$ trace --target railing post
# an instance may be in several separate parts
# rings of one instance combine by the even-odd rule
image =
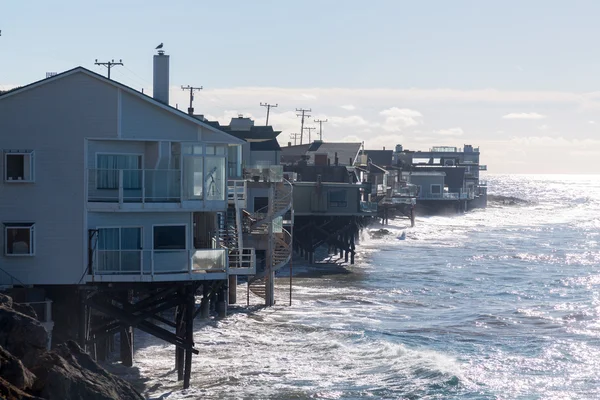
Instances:
[[[144,251],[142,250],[140,250],[140,275],[143,276],[144,260]]]
[[[52,320],[52,300],[46,299],[45,310],[45,314],[46,318],[44,322],[48,322]]]
[[[123,203],[124,190],[123,187],[123,171],[124,170],[120,169],[118,171],[118,181],[119,179],[118,186],[119,184],[118,189],[119,204],[122,205]]]
[[[145,169],[142,169],[142,186],[141,184],[142,190],[142,204],[145,204],[145,191],[146,193],[145,186]]]
[[[153,278],[155,273],[154,262],[154,250],[150,250],[151,258],[151,275]]]

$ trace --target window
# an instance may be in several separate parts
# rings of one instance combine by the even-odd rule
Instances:
[[[97,272],[139,272],[141,268],[142,234],[142,227],[116,227],[114,228],[102,228],[98,229],[98,259]]]
[[[5,181],[10,182],[34,182],[34,154],[32,150],[27,150],[25,151],[4,151]]]
[[[34,243],[34,223],[4,223],[5,231],[5,255],[14,256],[32,256],[35,254]]]
[[[154,250],[184,250],[187,248],[186,243],[186,225],[178,225],[176,226],[154,226],[154,230],[153,234],[154,242],[153,241]]]
[[[432,184],[431,187],[431,193],[434,194],[440,194],[442,193],[441,189],[441,185],[439,184]]]
[[[123,170],[123,189],[134,189],[138,190],[142,188],[142,155],[112,154],[97,154],[97,189],[119,189],[119,170]]]
[[[332,207],[347,207],[346,192],[345,190],[333,190],[329,192],[329,206]]]

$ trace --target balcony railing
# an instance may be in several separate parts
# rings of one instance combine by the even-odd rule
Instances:
[[[237,249],[229,251],[229,273],[233,275],[254,275],[256,272],[256,257],[254,248],[243,248],[240,253]]]
[[[247,191],[247,180],[228,180],[228,202],[231,204],[236,204],[236,201],[242,208],[246,208]]]
[[[420,193],[418,199],[427,200],[471,200],[474,198],[474,194],[472,193],[445,192],[443,193]]]
[[[96,250],[94,263],[91,271],[91,275],[111,275],[115,274],[130,275],[148,275],[172,273],[224,272],[228,271],[228,257],[225,249],[204,249],[200,250]]]
[[[114,202],[125,203],[130,202],[141,203],[164,202],[181,202],[181,170],[159,170],[139,169],[135,170],[117,169],[88,169],[87,199],[91,202]]]
[[[283,182],[283,166],[279,165],[262,166],[260,165],[258,166],[244,168],[244,178],[248,180],[260,182]]]
[[[360,204],[360,208],[361,212],[369,213],[373,213],[377,212],[377,208],[378,204],[377,202],[373,202],[361,201]]]

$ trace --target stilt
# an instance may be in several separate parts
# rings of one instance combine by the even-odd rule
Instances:
[[[185,328],[184,327],[184,318],[185,308],[184,304],[180,304],[176,310],[176,317],[175,321],[176,327],[176,335],[179,337],[184,337]],[[177,371],[178,375],[178,381],[183,380],[184,366],[184,349],[176,346],[175,359],[175,367]],[[183,301],[183,293],[179,293],[181,294]]]
[[[227,315],[227,295],[228,289],[226,285],[224,285],[218,290],[217,295],[217,301],[216,308],[217,314],[219,318],[225,318]]]
[[[81,291],[80,294],[79,322],[79,343],[82,348],[85,352],[87,348],[88,330],[87,322],[88,320],[88,308],[85,301],[85,297],[86,295],[84,291]]]
[[[228,289],[229,287],[228,299],[228,303],[231,304],[236,304],[237,300],[237,275],[230,275],[229,278]]]
[[[210,293],[208,285],[204,284],[203,287],[203,296],[201,300],[200,307],[201,308],[200,315],[202,319],[208,319],[210,315],[210,298],[209,300]]]
[[[192,361],[192,349],[194,344],[193,337],[193,326],[195,302],[194,290],[194,286],[189,286],[186,291],[185,321],[185,341],[187,348],[185,351],[184,379],[183,388],[185,389],[189,388],[190,384]]]
[[[355,242],[354,225],[351,233],[350,236],[350,248],[351,250],[350,263],[353,265],[355,261]]]
[[[125,324],[121,324],[120,337],[120,356],[122,364],[128,367],[133,367],[133,340],[134,342],[133,333],[133,326]],[[130,294],[128,290],[122,294],[123,298],[123,304],[125,311],[129,311],[130,305]]]

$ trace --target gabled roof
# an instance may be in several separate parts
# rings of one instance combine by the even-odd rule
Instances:
[[[121,89],[128,93],[138,97],[181,118],[183,118],[210,131],[221,134],[226,135],[230,137],[230,143],[242,145],[243,141],[228,133],[223,131],[212,125],[198,119],[180,110],[163,103],[122,83],[107,78],[83,67],[79,66],[55,75],[8,91],[0,94],[0,101],[5,99],[14,95],[18,95],[24,92],[42,85],[59,80],[77,73],[83,73],[91,77]]]

